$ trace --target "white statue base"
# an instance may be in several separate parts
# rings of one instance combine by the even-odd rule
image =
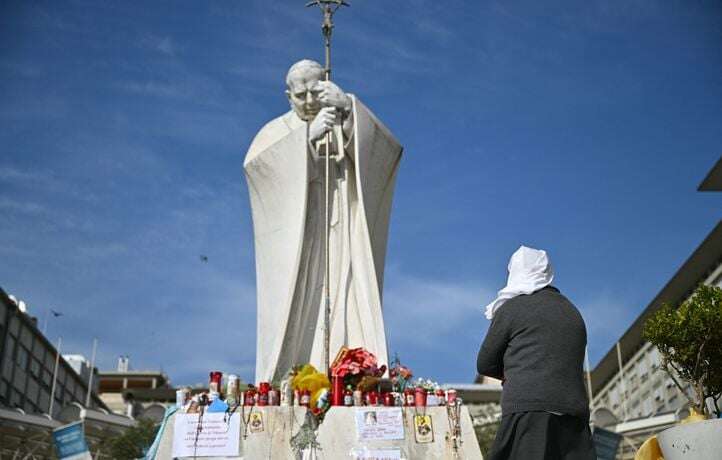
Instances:
[[[276,407],[254,407],[253,411],[259,411],[263,413],[264,428],[262,432],[248,432],[243,440],[244,427],[241,421],[241,456],[224,458],[229,459],[262,460],[296,460],[300,459],[333,460],[364,458],[353,455],[376,449],[389,449],[398,451],[401,459],[483,460],[467,408],[462,406],[461,417],[462,442],[460,448],[455,451],[447,436],[451,432],[446,407],[425,407],[425,414],[432,416],[433,434],[433,442],[417,443],[415,438],[413,420],[416,410],[412,407],[403,407],[404,439],[394,440],[358,441],[354,408],[340,407],[332,407],[319,427],[317,439],[321,447],[313,453],[306,452],[298,458],[291,449],[290,440],[299,430],[305,419],[306,409],[302,407]],[[162,460],[171,460],[175,415],[169,418],[159,444],[155,459]]]

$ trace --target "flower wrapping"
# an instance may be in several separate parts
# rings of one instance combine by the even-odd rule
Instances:
[[[350,376],[358,376],[359,379],[364,376],[371,376],[380,377],[386,371],[386,365],[378,367],[378,361],[374,354],[361,347],[350,349],[344,347],[339,352],[331,368],[332,376],[337,376],[345,379]]]

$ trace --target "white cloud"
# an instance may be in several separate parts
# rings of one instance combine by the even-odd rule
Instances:
[[[170,37],[164,37],[156,44],[156,49],[161,52],[168,55],[175,55],[176,47]]]
[[[483,314],[481,306],[493,297],[494,291],[479,284],[462,280],[456,281],[429,279],[401,272],[392,268],[386,275],[384,303],[384,314],[387,333],[394,343],[425,347],[443,342],[463,325],[476,324],[484,328],[488,325]]]
[[[31,202],[25,201],[14,200],[2,197],[0,200],[0,209],[7,213],[16,213],[33,216],[37,216],[48,213],[47,212],[46,208],[39,204]]]
[[[600,293],[588,301],[580,302],[578,306],[586,324],[590,359],[592,368],[596,363],[621,336],[637,317],[637,311],[630,306],[628,302],[615,298],[611,293]]]
[[[23,171],[9,166],[0,166],[0,181],[16,183],[26,183],[30,182],[34,183],[47,178],[45,176],[34,172]]]
[[[165,36],[147,35],[140,40],[140,46],[160,53],[171,57],[176,55],[178,48],[174,40],[169,36]]]

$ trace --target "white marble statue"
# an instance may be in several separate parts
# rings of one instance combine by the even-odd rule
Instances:
[[[323,296],[325,211],[324,196],[324,149],[316,147],[337,120],[342,126],[345,155],[331,160],[330,286],[331,310],[330,355],[332,359],[341,346],[364,347],[375,354],[382,365],[388,362],[382,307],[382,294],[385,256],[392,198],[402,147],[384,125],[355,96],[344,93],[335,83],[323,81],[323,67],[314,61],[302,60],[291,67],[286,78],[287,94],[292,110],[266,124],[256,136],[245,157],[244,168],[249,190],[254,228],[258,305],[256,381],[269,381],[283,376],[292,366],[309,362],[323,370],[323,340],[324,300]]]

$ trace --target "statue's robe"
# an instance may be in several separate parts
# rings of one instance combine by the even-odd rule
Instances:
[[[266,124],[256,136],[246,155],[244,166],[251,202],[254,230],[257,294],[257,342],[256,381],[270,381],[284,376],[293,365],[309,363],[323,370],[323,344],[324,300],[323,296],[325,211],[324,204],[324,158],[319,156],[308,141],[308,125],[292,111]],[[389,362],[382,312],[382,296],[385,256],[392,198],[402,147],[384,125],[355,97],[351,96],[353,125],[346,141],[346,157],[339,161],[331,159],[331,182],[330,279],[331,309],[330,353],[332,358],[341,346],[364,347],[376,355],[381,365]]]

